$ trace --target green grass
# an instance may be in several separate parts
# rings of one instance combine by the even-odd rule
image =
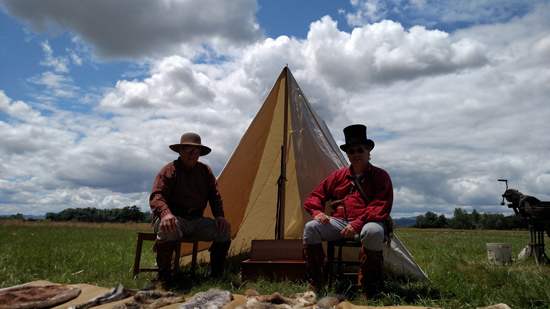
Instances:
[[[409,305],[444,308],[475,308],[504,303],[513,308],[550,308],[550,265],[537,266],[532,258],[523,262],[514,262],[504,265],[492,265],[488,263],[486,243],[495,242],[511,243],[513,259],[529,243],[529,233],[514,231],[477,231],[397,229],[396,234],[411,253],[419,265],[430,278],[430,282],[419,282],[405,278],[386,277],[386,291],[367,303],[371,306]],[[149,224],[100,224],[0,221],[0,288],[12,286],[32,281],[43,280],[65,284],[86,283],[110,288],[122,284],[127,287],[140,289],[154,285],[157,273],[140,273],[135,280],[132,275],[137,235],[137,231],[150,232]],[[240,275],[240,262],[249,255],[243,253],[228,260],[228,271],[221,280],[214,281],[209,278],[209,266],[203,262],[199,264],[196,275],[192,277],[187,273],[182,273],[174,290],[187,296],[216,287],[237,294],[244,294],[248,288],[263,294],[282,293],[286,295],[307,291],[306,283],[270,282],[264,279],[253,282],[242,281]],[[345,294],[349,302],[356,305],[367,305],[366,301],[357,296],[352,281],[341,281],[335,283],[329,294]],[[150,243],[145,243],[142,256],[142,265],[154,265],[155,256],[150,250]],[[189,270],[187,265],[182,270]]]

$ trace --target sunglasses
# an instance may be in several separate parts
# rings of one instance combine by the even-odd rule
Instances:
[[[183,151],[187,153],[199,154],[201,151],[201,149],[199,148],[189,147],[185,147],[184,146]]]
[[[358,148],[351,148],[347,150],[347,153],[351,155],[355,154],[356,152],[359,153],[359,154],[364,152],[366,150],[362,147]]]

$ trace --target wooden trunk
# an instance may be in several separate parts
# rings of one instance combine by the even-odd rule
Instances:
[[[302,256],[302,239],[292,239],[290,240],[252,240],[251,246],[250,259],[246,260],[242,262],[242,280],[256,281],[260,276],[272,281],[282,281],[286,280],[297,281],[306,281],[306,267],[305,262]]]

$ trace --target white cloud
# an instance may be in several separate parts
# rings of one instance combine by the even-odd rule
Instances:
[[[53,51],[51,47],[48,42],[49,41],[42,42],[42,46],[45,54],[45,59],[40,62],[41,65],[48,66],[54,68],[55,72],[63,73],[67,73],[69,71],[67,66],[69,62],[67,58],[63,57],[54,57],[53,55]]]
[[[434,2],[428,2],[424,0],[404,0],[390,1],[368,0],[354,0],[349,2],[356,8],[356,11],[347,14],[347,21],[350,26],[361,26],[387,19],[397,20],[397,19],[410,21],[411,24],[406,27],[417,25],[424,26],[431,28],[452,27],[458,24],[460,28],[467,26],[486,24],[507,23],[519,15],[532,11],[536,11],[536,6],[541,2],[537,1],[509,0],[507,1],[497,0],[475,1],[467,1],[445,0]]]
[[[533,47],[533,54],[543,62],[545,62],[550,61],[550,35],[548,35],[541,39],[536,42]]]
[[[159,1],[137,0],[67,2],[62,0],[36,1],[24,0],[22,1],[1,1],[5,8],[10,14],[25,21],[34,31],[55,33],[66,31],[79,34],[82,39],[93,46],[97,56],[104,59],[137,59],[150,56],[164,56],[178,53],[183,44],[198,47],[205,44],[220,46],[248,43],[252,42],[262,36],[254,17],[257,8],[256,0],[243,0],[221,1],[212,0],[192,1],[171,0]]]
[[[27,121],[31,121],[32,118],[36,118],[39,114],[38,112],[32,110],[30,106],[25,103],[21,101],[17,101],[13,102],[10,98],[6,96],[4,91],[0,89],[0,111],[16,119],[26,120]]]
[[[72,52],[71,52],[70,56],[73,63],[79,66],[82,66],[83,61],[82,58],[79,57],[76,53]]]
[[[423,27],[414,27],[407,31],[398,23],[387,20],[357,28],[350,34],[338,30],[335,22],[328,17],[324,17],[321,21],[312,23],[305,51],[308,55],[309,69],[329,79],[329,83],[348,90],[361,89],[371,87],[376,84],[387,84],[402,80],[411,80],[425,76],[447,74],[485,65],[488,61],[484,44],[468,38],[456,39],[444,32],[433,30],[427,30]]]
[[[470,27],[451,33],[441,30],[430,30],[422,26],[405,28],[399,23],[387,20],[355,28],[351,33],[340,31],[334,21],[327,17],[313,23],[305,40],[286,37],[253,41],[257,36],[256,25],[247,18],[241,26],[247,30],[227,38],[235,44],[221,53],[216,42],[204,38],[224,36],[220,24],[230,25],[235,19],[214,14],[223,21],[197,34],[174,34],[182,25],[174,20],[178,14],[174,12],[139,36],[144,26],[139,24],[128,38],[137,50],[131,51],[97,37],[98,33],[80,29],[89,21],[71,21],[71,29],[96,46],[105,56],[127,58],[158,54],[164,56],[140,61],[140,68],[147,68],[146,77],[125,77],[101,93],[101,100],[90,94],[78,95],[69,76],[47,72],[30,80],[51,90],[66,90],[95,109],[88,115],[40,103],[12,99],[0,91],[0,111],[6,115],[0,122],[0,193],[1,212],[37,214],[72,207],[119,207],[135,205],[148,210],[147,198],[155,176],[162,166],[178,156],[167,148],[186,131],[198,132],[213,152],[202,159],[219,174],[283,67],[287,64],[315,109],[326,121],[338,144],[343,141],[342,128],[352,123],[365,123],[368,127],[368,135],[377,143],[372,155],[374,164],[389,171],[395,186],[395,215],[418,215],[430,211],[452,215],[455,207],[485,211],[510,211],[498,204],[504,188],[496,179],[508,178],[511,186],[543,199],[549,200],[550,166],[547,158],[550,85],[548,25],[545,6],[528,15],[498,24]],[[213,47],[187,45],[185,51],[173,52],[184,42],[196,40],[210,41]],[[182,2],[159,2],[143,6],[152,9],[154,18],[163,4],[181,8]],[[173,27],[160,42],[150,37],[171,22]],[[119,32],[126,31],[145,8],[137,8]],[[254,4],[242,1],[243,16],[251,18]],[[50,13],[62,20],[68,16],[69,6],[59,13]],[[175,35],[177,43],[161,43]],[[116,25],[108,13],[106,25]],[[106,9],[108,4],[102,3],[97,10]],[[89,29],[97,30],[98,25],[88,25]],[[107,40],[114,40],[118,35],[112,34]],[[423,9],[428,10],[431,3],[425,3]],[[194,19],[197,27],[205,24]],[[19,12],[19,17],[32,14]]]
[[[34,84],[38,85],[45,86],[47,90],[44,94],[51,96],[52,100],[56,98],[70,98],[75,96],[75,91],[79,89],[78,87],[73,85],[73,80],[71,77],[57,74],[48,71],[41,74],[28,79],[28,81]]]
[[[177,56],[173,56],[164,59],[155,64],[151,69],[151,77],[147,78],[142,82],[137,80],[131,81],[119,81],[115,89],[107,94],[100,103],[100,108],[108,111],[120,113],[133,112],[134,109],[151,108],[173,108],[178,106],[187,107],[203,108],[211,102],[215,96],[209,81],[207,77],[202,74],[192,70],[189,60]]]

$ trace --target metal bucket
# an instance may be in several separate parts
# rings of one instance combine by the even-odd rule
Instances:
[[[486,243],[489,263],[497,265],[502,265],[500,264],[508,263],[512,261],[511,256],[511,244],[505,243]]]

